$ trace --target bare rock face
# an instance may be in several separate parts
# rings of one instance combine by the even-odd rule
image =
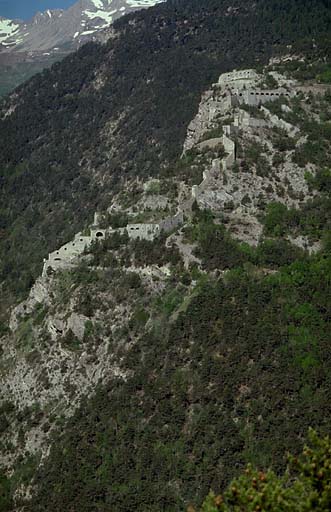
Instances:
[[[38,304],[43,304],[47,307],[50,303],[49,290],[48,286],[50,281],[41,277],[36,280],[36,281],[31,290],[29,296],[27,300],[20,304],[12,311],[9,325],[11,330],[14,331],[17,329],[20,317],[24,316],[33,312],[35,308]]]
[[[97,310],[94,317],[87,317],[77,310],[81,288],[73,289],[69,283],[65,302],[62,295],[64,284],[60,277],[40,277],[33,287],[27,300],[15,308],[11,317],[11,333],[6,337],[2,361],[0,401],[10,403],[16,411],[32,411],[42,410],[42,420],[26,429],[24,441],[19,444],[17,438],[18,427],[14,422],[7,434],[17,448],[16,457],[22,450],[31,453],[46,453],[50,434],[49,417],[61,410],[66,418],[70,417],[78,406],[82,397],[93,393],[97,384],[113,377],[125,379],[127,375],[120,368],[116,359],[116,349],[109,350],[109,345],[112,341],[111,331],[97,326],[110,326],[114,331],[118,330],[131,314],[131,304],[119,304],[111,309],[107,307],[101,312]],[[13,461],[7,453],[6,458],[0,460],[4,467],[10,467]],[[112,301],[112,297],[103,298],[103,304]]]

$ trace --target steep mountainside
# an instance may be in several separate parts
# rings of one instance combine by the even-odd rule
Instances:
[[[140,13],[115,24],[115,37],[105,45],[88,44],[76,53],[24,85],[2,104],[0,128],[1,202],[1,278],[4,296],[25,293],[39,272],[41,258],[67,239],[88,221],[96,204],[109,201],[109,195],[126,177],[156,175],[180,154],[187,126],[197,110],[201,93],[224,70],[249,63],[264,62],[290,44],[299,52],[304,48],[308,58],[316,60],[321,52],[327,56],[330,48],[327,37],[330,26],[330,12],[321,1],[313,5],[308,2],[292,3],[267,2],[251,3],[208,0],[203,5],[193,0],[187,3],[174,1]],[[317,41],[312,45],[303,41],[313,33]]]
[[[220,489],[249,461],[264,470],[271,464],[277,472],[284,468],[286,450],[297,452],[309,425],[327,432],[330,424],[330,278],[331,172],[331,147],[330,143],[331,89],[302,85],[269,68],[262,75],[251,70],[235,72],[229,82],[220,81],[203,94],[197,116],[190,123],[184,146],[188,148],[172,170],[153,179],[129,177],[118,193],[114,193],[106,210],[100,207],[91,227],[49,255],[42,274],[31,290],[29,298],[12,311],[10,329],[2,338],[1,379],[1,464],[8,471],[15,469],[8,488],[18,508],[26,511],[91,510],[181,511],[191,501],[199,504],[210,488]],[[244,90],[250,96],[241,100]]]
[[[85,43],[90,40],[98,40],[105,41],[110,35],[103,30],[108,28],[117,19],[128,13],[155,5],[164,0],[79,0],[71,7],[66,10],[48,10],[44,12],[38,12],[29,22],[17,21],[0,18],[0,94],[11,90],[26,78],[26,67],[30,67],[30,76],[55,62]]]
[[[248,463],[282,472],[287,449],[298,454],[309,425],[325,433],[331,421],[330,397],[331,209],[331,173],[330,10],[327,2],[215,1],[172,1],[116,21],[112,39],[104,45],[91,43],[19,88],[1,104],[0,137],[0,224],[1,317],[0,330],[0,509],[19,512],[182,511],[193,501],[198,507],[210,489],[220,490]]]

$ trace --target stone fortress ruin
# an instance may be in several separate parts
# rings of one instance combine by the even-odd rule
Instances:
[[[184,144],[184,153],[194,147],[200,149],[209,148],[213,149],[222,144],[226,154],[223,159],[214,159],[210,169],[203,171],[203,179],[201,183],[192,187],[191,197],[180,203],[176,214],[165,218],[157,222],[141,223],[128,223],[126,227],[115,229],[111,228],[101,229],[99,223],[99,215],[96,214],[88,236],[78,233],[71,241],[49,254],[48,259],[44,261],[43,276],[46,276],[49,268],[55,271],[61,269],[70,268],[76,265],[78,257],[94,242],[114,233],[127,234],[130,239],[140,239],[152,241],[163,233],[168,233],[177,228],[184,223],[184,213],[189,215],[194,201],[198,201],[213,179],[232,167],[236,160],[236,144],[230,137],[247,128],[260,128],[266,126],[275,126],[284,130],[292,137],[299,130],[272,113],[263,105],[281,98],[292,97],[296,95],[291,83],[276,73],[277,82],[283,86],[275,89],[263,89],[261,84],[263,77],[252,69],[248,69],[222,74],[212,90],[203,95],[198,114],[189,125],[187,138]],[[218,116],[233,112],[235,110],[232,123],[222,126],[223,136],[200,142],[202,136],[208,129],[209,123]],[[240,108],[241,104],[259,108],[265,118],[257,119],[248,112]]]
[[[178,211],[175,215],[166,217],[158,222],[152,223],[129,223],[126,227],[114,229],[113,228],[101,229],[99,226],[99,215],[96,213],[94,217],[94,222],[90,229],[90,235],[84,236],[80,233],[76,234],[74,239],[48,255],[48,259],[45,258],[42,275],[46,276],[49,268],[55,271],[61,269],[67,269],[76,265],[77,259],[84,251],[90,247],[93,242],[103,240],[108,235],[116,233],[127,234],[130,239],[140,239],[152,241],[163,233],[167,233],[183,224],[184,219],[184,215],[182,211]]]
[[[282,96],[287,97],[291,97],[295,95],[295,91],[290,91],[284,87],[280,87],[276,89],[266,89],[259,87],[262,77],[255,72],[252,68],[248,70],[242,70],[224,74],[220,76],[218,83],[213,85],[216,87],[221,87],[225,92],[224,103],[231,107],[236,107],[242,104],[250,106],[260,106],[268,102],[277,100]]]

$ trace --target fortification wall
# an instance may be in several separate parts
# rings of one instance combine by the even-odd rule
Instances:
[[[128,224],[126,228],[128,235],[130,239],[141,239],[148,240],[152,241],[160,233],[160,229],[158,224],[150,223],[144,224]]]
[[[79,234],[75,236],[74,240],[69,242],[58,249],[59,250],[54,251],[48,255],[48,259],[44,261],[44,265],[42,275],[46,275],[48,267],[52,267],[54,269],[64,268],[68,268],[72,266],[72,262],[80,255],[84,252],[85,248],[87,248],[91,243],[93,238],[90,236],[84,236],[79,233]]]
[[[261,128],[267,125],[268,123],[263,119],[257,119],[253,117],[247,112],[243,110],[240,110],[239,113],[234,116],[234,125],[237,129],[242,128]]]
[[[285,89],[265,90],[261,90],[251,89],[249,90],[233,90],[231,94],[232,94],[234,106],[244,104],[251,106],[259,106],[265,103],[278,100],[281,97],[292,97],[296,94]]]
[[[245,70],[235,70],[231,72],[220,75],[218,83],[219,84],[221,85],[228,84],[235,81],[241,80],[245,81],[258,80],[260,77],[256,72],[254,69],[247,69]]]
[[[265,114],[273,125],[281,129],[286,131],[289,135],[293,137],[299,133],[300,132],[299,128],[294,126],[291,124],[280,118],[276,114],[272,114],[267,108],[262,106],[261,109]]]
[[[228,137],[224,133],[223,138],[223,145],[225,150],[227,154],[222,160],[222,164],[223,170],[226,170],[232,167],[235,161],[235,143]]]

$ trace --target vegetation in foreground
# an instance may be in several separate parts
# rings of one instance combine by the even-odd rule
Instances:
[[[309,512],[313,511],[328,512],[331,508],[331,440],[329,436],[321,438],[312,429],[309,434],[309,444],[305,447],[300,457],[289,456],[289,464],[285,473],[279,477],[270,469],[265,472],[259,471],[249,466],[241,477],[233,481],[223,495],[216,495],[211,492],[202,507],[201,512]],[[187,512],[194,512],[194,507],[190,506]]]

